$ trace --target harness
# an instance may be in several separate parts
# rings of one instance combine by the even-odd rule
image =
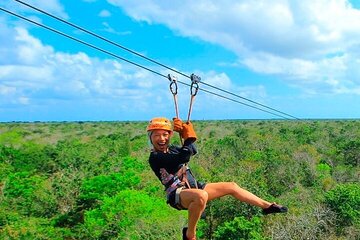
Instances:
[[[192,188],[188,180],[187,176],[187,172],[190,171],[190,170],[186,164],[182,164],[184,165],[174,174],[176,175],[170,174],[163,168],[160,169],[161,179],[162,184],[165,186],[165,190],[168,196],[168,194],[169,194],[176,189],[180,187]]]
[[[180,196],[180,192],[184,189],[188,189],[192,188],[191,184],[189,182],[188,178],[188,174],[191,174],[191,170],[189,168],[186,164],[183,164],[181,168],[174,174],[176,175],[170,174],[163,168],[160,169],[161,177],[161,181],[165,188],[166,193],[168,201],[169,201],[170,194],[175,191],[175,205],[178,210],[187,209],[181,205]],[[197,182],[195,178],[193,178],[193,183],[194,181],[195,188],[198,188]]]

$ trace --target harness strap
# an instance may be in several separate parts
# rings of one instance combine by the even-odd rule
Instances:
[[[187,173],[189,170],[190,172],[189,166],[188,168],[187,164],[184,164],[178,172],[177,175],[181,181],[184,185],[185,186],[189,189],[191,188],[191,186],[188,180]],[[198,189],[198,185],[197,184],[196,179],[194,179],[195,188]]]
[[[172,94],[173,94],[174,100],[175,105],[176,117],[179,118],[179,113],[177,99],[177,94],[178,88],[177,83],[177,79],[176,77],[169,74],[168,73],[168,78],[171,83],[170,83],[169,87]]]
[[[185,173],[186,175],[188,171],[193,175],[190,169],[187,165],[188,164],[185,164],[186,168],[187,168]],[[193,177],[196,190],[197,188],[198,190],[198,187],[197,180]]]
[[[170,83],[169,87],[174,99],[174,103],[175,107],[176,117],[179,118],[178,102],[177,99],[178,86],[177,85],[177,77],[176,77],[172,75],[168,74],[168,78],[171,83]],[[183,144],[183,140],[180,133],[179,134],[181,144]]]
[[[180,195],[181,191],[185,188],[184,187],[180,187],[176,189],[175,196],[175,203],[176,207],[180,210],[187,209],[181,205]]]
[[[183,167],[182,166],[183,170],[183,173],[182,178],[183,176],[183,181],[188,188],[190,189],[191,187],[187,177],[187,170],[186,172],[187,168],[187,166],[185,163]]]

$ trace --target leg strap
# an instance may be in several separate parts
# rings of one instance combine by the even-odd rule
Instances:
[[[185,188],[184,187],[180,187],[176,189],[175,196],[175,206],[180,210],[185,210],[186,208],[181,205],[180,195],[181,191]]]

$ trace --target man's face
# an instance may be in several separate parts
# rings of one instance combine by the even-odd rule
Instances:
[[[151,135],[151,141],[156,151],[163,152],[167,152],[168,147],[171,136],[170,132],[165,130],[153,130],[152,134]]]

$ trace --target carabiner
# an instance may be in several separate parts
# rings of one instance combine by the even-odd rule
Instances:
[[[174,101],[176,117],[179,118],[179,113],[177,97],[178,88],[177,83],[177,77],[172,75],[168,74],[168,78],[170,82],[171,82],[169,87],[174,99]],[[181,144],[182,146],[183,144],[183,140],[180,133],[179,132],[179,136]]]
[[[190,88],[191,96],[196,96],[196,95],[198,91],[199,87],[198,83],[194,82],[192,83],[191,84]]]
[[[190,78],[192,82],[190,88],[191,96],[196,96],[197,92],[198,92],[199,86],[198,84],[201,80],[202,79],[198,76],[194,74],[191,74]]]
[[[191,116],[193,102],[197,93],[199,89],[198,81],[199,83],[201,80],[202,79],[198,76],[194,74],[191,74],[190,78],[192,82],[190,86],[190,95],[191,93],[190,104],[188,113],[187,122],[191,121],[190,120],[190,114]]]
[[[171,82],[169,86],[170,88],[170,90],[173,95],[177,95],[178,90],[177,81],[176,83],[177,79],[176,77],[169,74],[168,73],[168,78],[170,82]]]

